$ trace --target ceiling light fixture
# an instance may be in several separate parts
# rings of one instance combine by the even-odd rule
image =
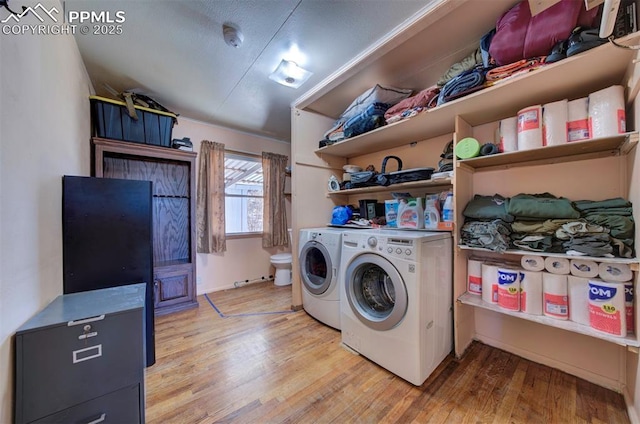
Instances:
[[[299,87],[310,78],[313,73],[298,66],[295,62],[286,60],[283,59],[273,73],[269,75],[269,79],[286,86],[294,88],[298,88]]]

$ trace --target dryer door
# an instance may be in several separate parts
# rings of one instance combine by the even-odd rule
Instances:
[[[310,293],[316,295],[320,295],[327,291],[331,284],[332,279],[333,267],[330,254],[324,245],[316,241],[311,240],[306,243],[300,251],[299,260],[300,271],[303,284]]]
[[[376,254],[366,253],[355,258],[347,267],[344,284],[347,301],[352,311],[361,322],[371,329],[382,331],[391,329],[401,322],[406,313],[408,304],[408,297],[406,287],[398,270],[385,258]]]

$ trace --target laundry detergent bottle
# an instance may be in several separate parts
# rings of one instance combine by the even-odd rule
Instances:
[[[438,200],[438,195],[429,195],[425,198],[424,221],[424,229],[437,229],[440,221],[440,214],[438,206],[439,198]]]
[[[453,201],[453,192],[449,191],[445,200],[443,208],[443,214],[442,214],[444,223],[445,222],[453,222],[454,220]]]
[[[422,199],[418,197],[400,201],[398,212],[397,226],[400,228],[423,229],[424,225],[424,212],[422,206]]]

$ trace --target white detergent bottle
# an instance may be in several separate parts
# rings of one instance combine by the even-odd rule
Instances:
[[[449,191],[443,206],[443,221],[446,222],[453,222],[454,220],[453,201],[453,192]]]
[[[437,229],[440,221],[440,214],[438,206],[438,195],[429,195],[425,198],[424,221],[424,229]]]

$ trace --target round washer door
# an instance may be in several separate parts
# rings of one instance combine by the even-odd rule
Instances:
[[[376,254],[366,253],[355,258],[347,268],[344,282],[347,301],[352,311],[360,321],[368,327],[375,330],[384,331],[391,329],[401,322],[407,312],[408,298],[406,287],[399,272],[388,260]]]
[[[327,291],[331,284],[333,266],[330,255],[325,246],[313,240],[307,242],[300,251],[299,260],[300,271],[303,284],[309,292],[316,295],[320,295]]]

